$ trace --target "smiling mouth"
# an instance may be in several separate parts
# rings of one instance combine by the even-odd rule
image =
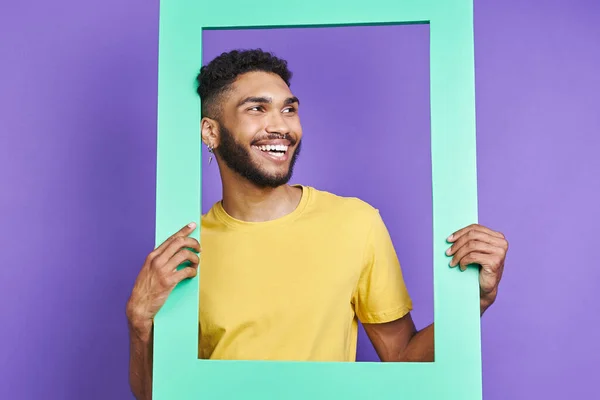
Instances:
[[[276,157],[283,158],[286,154],[290,146],[286,145],[278,144],[276,145],[269,145],[251,146],[256,149],[268,154],[269,155],[273,157]]]

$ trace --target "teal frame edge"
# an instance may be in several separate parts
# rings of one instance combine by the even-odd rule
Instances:
[[[180,399],[414,399],[477,400],[482,399],[482,386],[478,273],[476,267],[463,272],[448,267],[446,237],[454,231],[477,221],[477,189],[474,68],[473,0],[372,0],[367,3],[356,0],[305,0],[291,4],[268,0],[257,3],[234,0],[217,2],[202,0],[160,0],[159,42],[156,204],[156,246],[190,221],[201,222],[201,176],[200,107],[193,82],[202,64],[202,29],[265,28],[430,23],[431,155],[432,159],[435,344],[435,363],[350,363],[201,360],[197,359],[199,277],[185,281],[176,287],[155,319],[154,336],[153,400]],[[200,239],[198,228],[191,236]]]

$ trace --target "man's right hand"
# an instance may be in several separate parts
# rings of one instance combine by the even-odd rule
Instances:
[[[199,255],[190,249],[200,252],[200,245],[197,240],[189,237],[197,225],[192,222],[170,237],[148,255],[135,282],[133,289],[127,304],[126,312],[129,324],[139,338],[146,341],[152,329],[153,319],[165,302],[169,295],[178,283],[185,279],[195,277],[199,262]],[[186,261],[191,264],[183,268],[176,269]]]

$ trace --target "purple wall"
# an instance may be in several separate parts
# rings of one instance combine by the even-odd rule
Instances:
[[[78,2],[64,1],[0,6],[1,95],[0,100],[0,255],[0,308],[3,329],[0,344],[0,399],[130,399],[127,384],[127,335],[123,313],[125,301],[143,258],[153,245],[156,72],[157,2],[129,1]],[[483,320],[484,389],[486,400],[588,398],[596,391],[600,328],[594,288],[600,276],[593,248],[593,229],[600,219],[599,157],[600,104],[600,3],[589,0],[522,2],[513,0],[475,5],[480,221],[508,234],[511,246],[500,298]],[[327,163],[328,174],[315,175],[324,151],[310,135],[314,132],[351,132],[353,139],[340,143],[345,152],[362,153],[360,135],[383,135],[365,125],[335,125],[355,110],[336,104],[325,120],[305,121],[306,145],[295,180],[338,191],[373,192],[369,201],[380,204],[389,223],[419,305],[417,317],[420,326],[431,317],[427,271],[414,273],[417,263],[427,266],[427,215],[393,215],[390,202],[381,200],[382,183],[370,182],[365,172],[396,161],[400,173],[410,167],[410,157],[426,161],[426,141],[414,131],[425,127],[422,114],[424,108],[422,59],[427,30],[416,26],[399,45],[407,62],[401,70],[417,84],[405,87],[414,104],[401,97],[398,104],[412,107],[401,122],[414,128],[395,140],[408,146],[380,157],[365,153],[365,161],[351,164],[346,157]],[[404,172],[395,198],[409,207],[429,195],[424,180],[427,162]],[[314,77],[301,77],[301,67],[293,87],[310,98]],[[374,45],[382,31],[359,35],[349,29],[340,35]],[[345,96],[362,91],[350,75],[342,93],[323,92],[323,96]],[[334,104],[330,99],[316,97],[302,105],[306,114],[322,112],[315,104]],[[305,33],[297,46],[316,56],[311,32]],[[216,198],[206,192],[216,171],[205,168],[205,202]],[[351,174],[361,185],[340,185],[336,177]],[[288,55],[293,66],[309,62],[296,50]],[[382,56],[393,45],[380,39],[373,51]],[[372,350],[362,341],[360,359],[372,359]],[[213,44],[207,38],[206,52],[220,50],[216,31]],[[403,59],[388,55],[389,68]],[[412,182],[417,186],[414,192],[399,191]],[[355,54],[352,63],[369,62]],[[403,222],[418,232],[400,230]],[[372,77],[381,84],[385,75]],[[384,109],[377,120],[388,118]],[[411,251],[410,241],[419,241]]]
[[[429,25],[405,25],[401,26],[207,31],[203,39],[203,53],[208,61],[223,52],[238,48],[262,47],[286,59],[294,74],[291,86],[293,93],[301,100],[300,115],[303,128],[303,145],[292,182],[306,184],[341,195],[361,198],[379,209],[390,232],[403,267],[406,282],[416,307],[412,315],[417,325],[426,327],[433,319],[432,222],[429,86]],[[203,194],[203,213],[221,198],[221,182],[216,164],[208,166],[208,153],[204,147]],[[362,361],[379,360],[365,333],[360,330],[357,358]]]

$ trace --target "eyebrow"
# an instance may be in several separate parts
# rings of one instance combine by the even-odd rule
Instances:
[[[238,103],[237,107],[239,107],[245,104],[250,103],[271,104],[272,102],[272,98],[268,97],[256,97],[252,96],[244,99]],[[293,104],[295,103],[300,104],[299,100],[298,98],[294,96],[295,97],[291,97],[287,98],[284,102],[284,105],[288,105]]]

